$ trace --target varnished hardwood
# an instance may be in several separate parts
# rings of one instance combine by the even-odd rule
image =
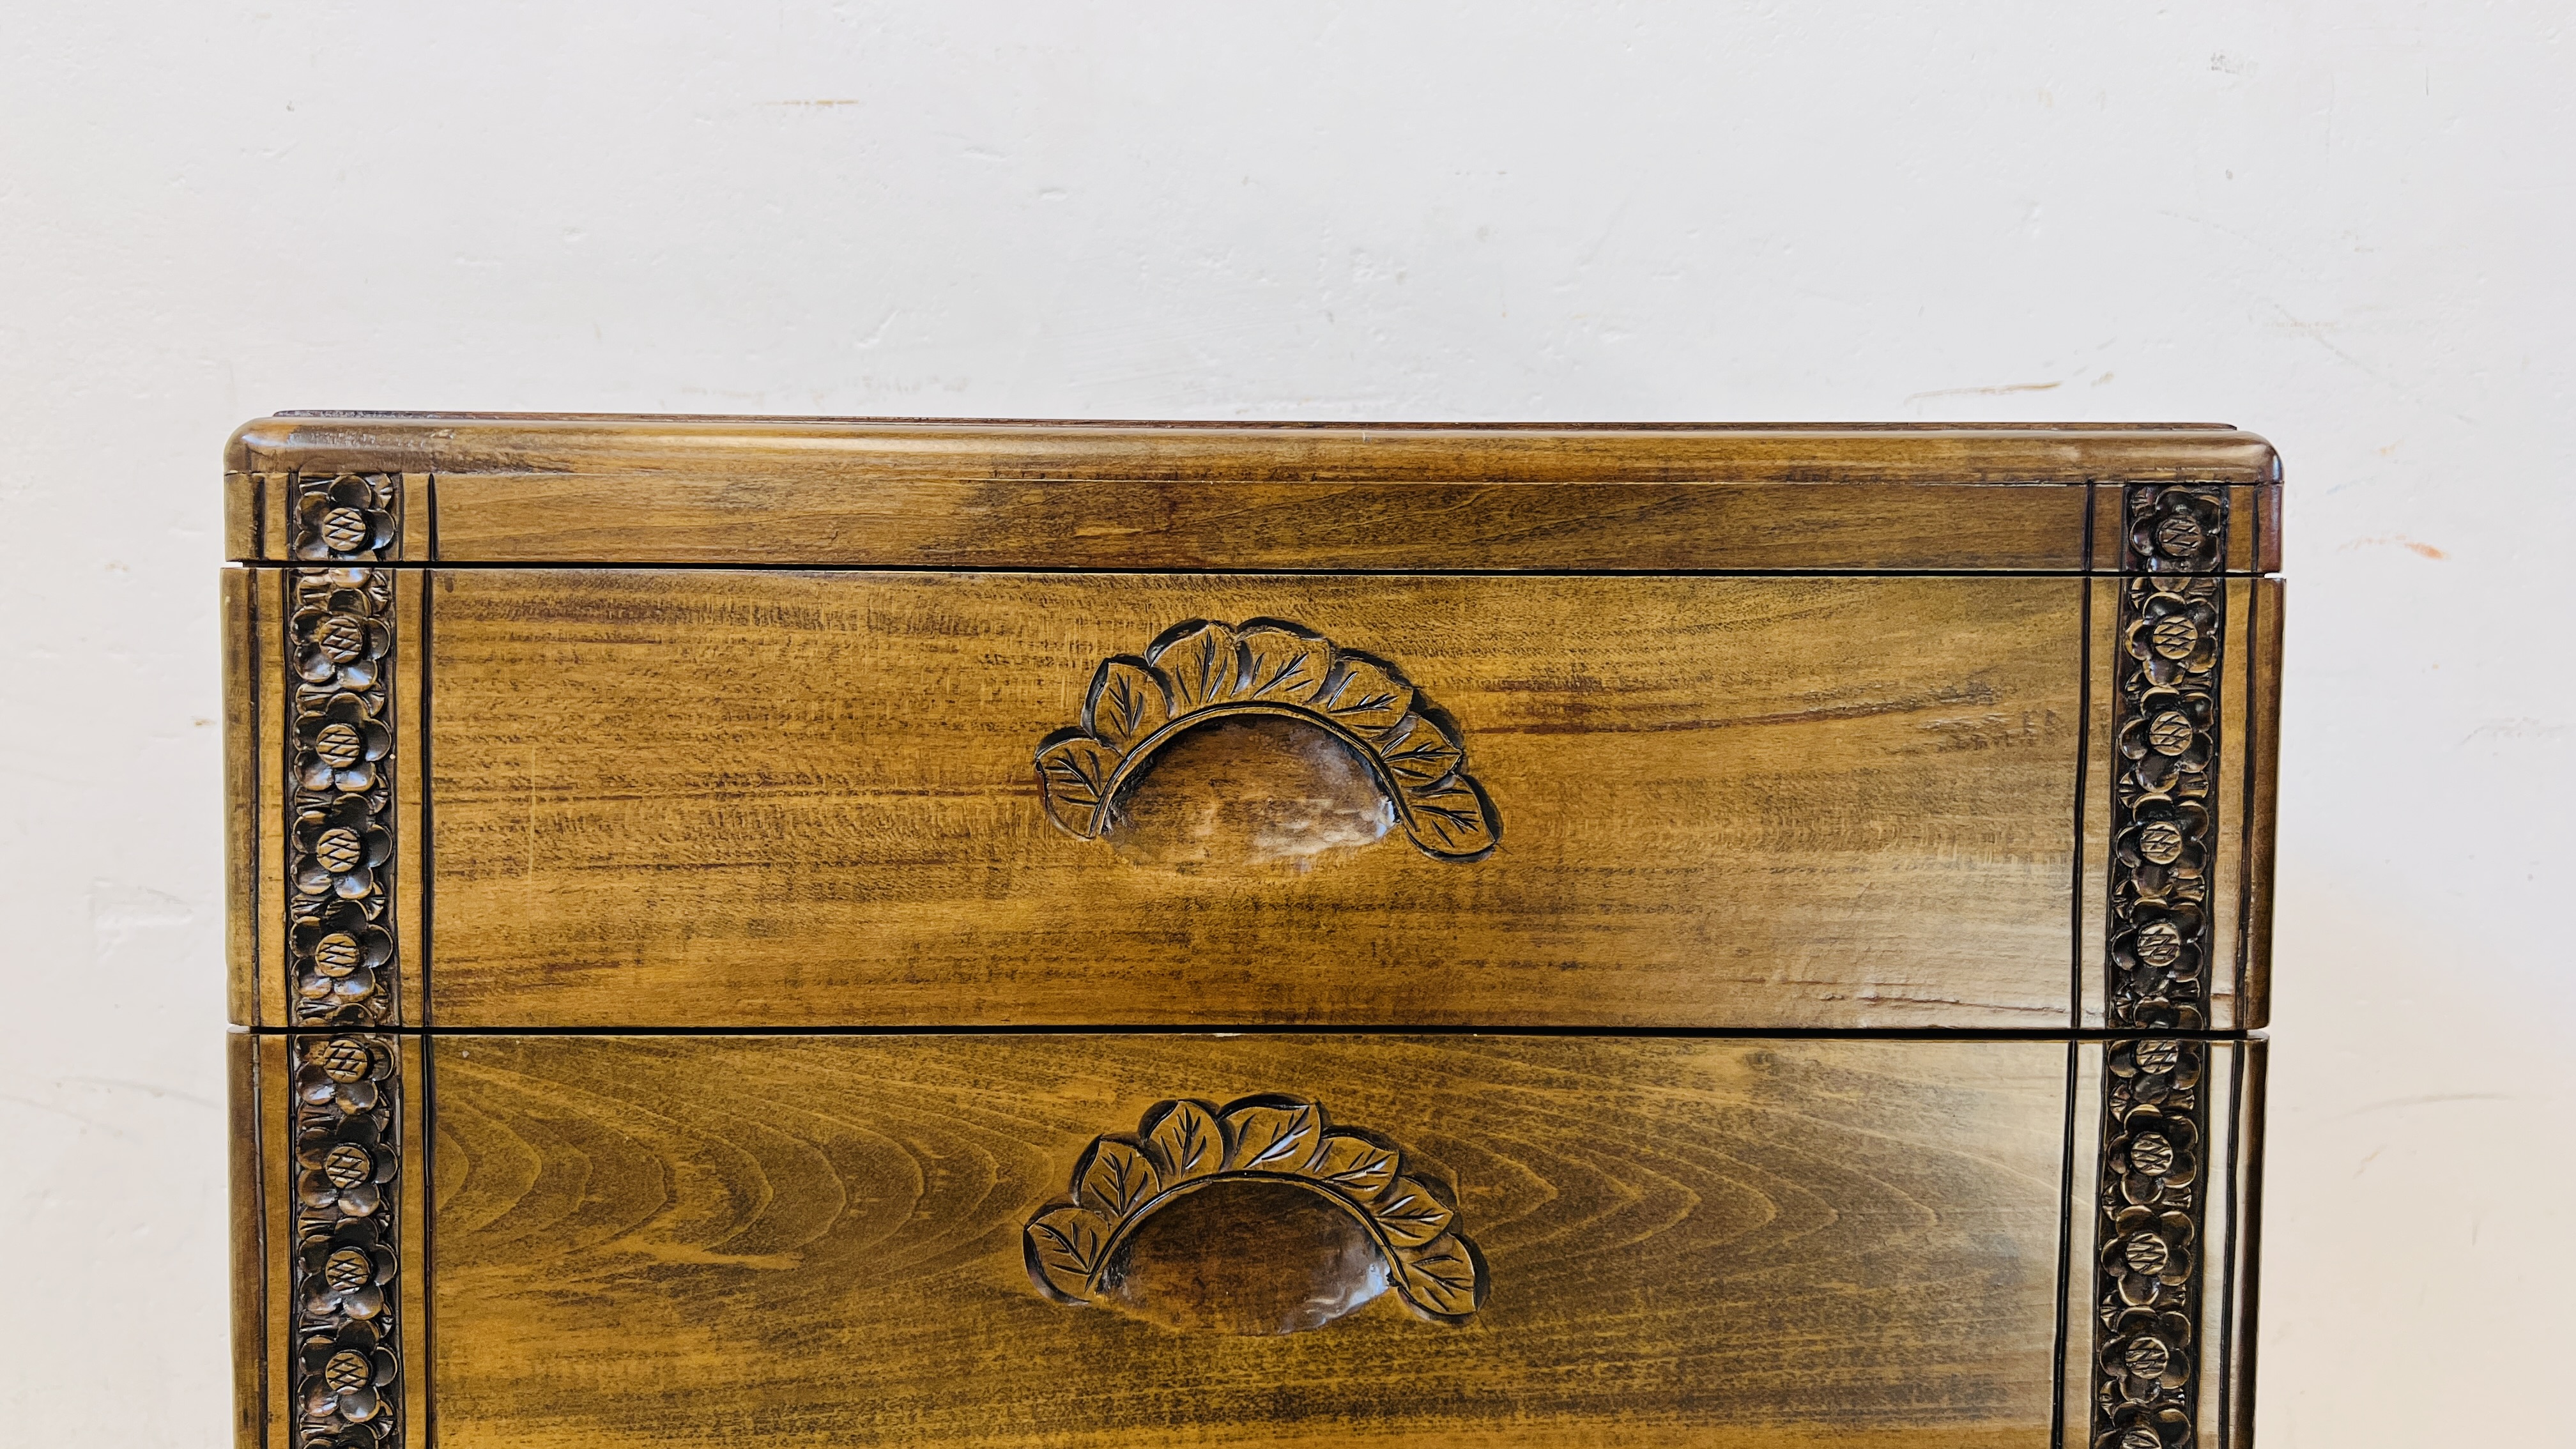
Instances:
[[[390,723],[396,739],[412,741],[412,748],[396,750],[386,763],[391,780],[394,851],[390,860],[389,901],[382,921],[394,941],[395,979],[396,997],[394,1022],[426,1024],[427,941],[432,895],[429,868],[431,801],[427,772],[430,707],[429,650],[417,646],[430,635],[426,594],[431,580],[425,571],[405,570],[395,573],[392,618],[397,647],[389,666],[393,677]]]
[[[288,913],[284,862],[291,825],[283,777],[291,703],[292,671],[287,639],[291,610],[286,570],[259,570],[248,573],[252,633],[249,652],[251,758],[244,771],[259,791],[249,901],[235,906],[256,921],[255,945],[249,960],[236,964],[257,970],[256,980],[246,988],[237,983],[232,995],[257,999],[258,1013],[249,1023],[274,1029],[289,1023]],[[228,742],[228,754],[239,750]]]
[[[2094,567],[2096,480],[2191,478],[2238,487],[2251,505],[2277,494],[2279,463],[2263,439],[2221,427],[1856,425],[1657,426],[1010,424],[920,421],[375,415],[292,415],[248,424],[233,439],[227,537],[237,559],[284,560],[286,474],[380,469],[398,477],[408,519],[399,558],[521,563],[755,563],[962,568],[1541,570],[2067,570]],[[2278,565],[2249,526],[2228,566],[2244,571]]]
[[[2262,440],[2223,427],[1039,424],[916,421],[311,414],[248,424],[227,457],[226,551],[223,601],[232,991],[235,1279],[237,1442],[266,1449],[863,1444],[2240,1445],[2250,1423],[2263,1048],[2240,1034],[2266,1010],[2281,609],[2279,464]]]
[[[2071,578],[1736,579],[1143,576],[1109,577],[476,570],[438,573],[433,588],[434,1018],[449,1025],[1388,1023],[2064,1027],[2072,1010],[2069,942],[2083,584]],[[1154,863],[1049,822],[1032,757],[1043,740],[1080,719],[1097,667],[1190,618],[1282,618],[1394,663],[1449,720],[1500,820],[1500,845],[1481,861],[1433,860],[1397,835],[1311,860]]]
[[[2037,1446],[2050,1442],[2068,1058],[2064,1043],[1148,1036],[442,1039],[437,1044],[435,1396],[442,1449],[788,1444],[1067,1445],[1332,1443],[1593,1445],[1841,1442]],[[1277,1337],[1174,1330],[1109,1310],[1048,1302],[1022,1262],[1021,1224],[1058,1193],[1096,1133],[1131,1129],[1156,1099],[1285,1091],[1381,1133],[1454,1182],[1458,1219],[1490,1260],[1491,1297],[1463,1326],[1423,1322],[1389,1295],[1328,1326]]]
[[[2203,1397],[2213,1407],[2206,1442],[2229,1449],[2252,1444],[2257,1373],[2257,1338],[2260,1277],[2259,1271],[2268,1079],[2268,1043],[2259,1037],[2214,1046],[2214,1055],[2230,1064],[2230,1099],[2223,1099],[2230,1138],[2223,1159],[2228,1169],[2223,1228],[2213,1236],[2215,1261],[2224,1275],[2216,1349],[2202,1370]]]
[[[263,1449],[267,1441],[267,1352],[265,1275],[273,1252],[266,1228],[266,1153],[259,1120],[267,1096],[260,1070],[258,1038],[243,1030],[226,1037],[227,1081],[226,1111],[231,1295],[231,1355],[233,1375],[233,1438],[237,1449]]]
[[[2287,585],[2277,578],[2254,582],[2248,688],[2241,708],[2231,714],[2242,722],[2241,749],[2248,780],[2242,851],[2245,894],[2242,956],[2237,975],[2243,997],[2236,1010],[2234,1022],[2257,1027],[2269,1021],[2275,866],[2279,779],[2281,667]]]
[[[225,570],[220,578],[219,611],[223,701],[225,913],[228,1020],[248,1026],[260,1020],[257,982],[263,977],[259,909],[261,806],[267,796],[260,777],[258,712],[268,659],[258,646],[255,587],[262,575],[244,570]]]
[[[265,1449],[298,1449],[288,1428],[292,1421],[295,1380],[295,1344],[291,1329],[295,1271],[300,1257],[293,1225],[295,1178],[293,1073],[288,1064],[288,1039],[280,1033],[264,1032],[254,1036],[258,1093],[257,1139],[260,1156],[260,1191],[257,1198],[262,1250],[259,1281],[253,1286],[236,1281],[237,1315],[248,1311],[239,1301],[245,1294],[255,1300],[262,1325],[257,1342],[265,1367],[260,1379],[265,1393],[257,1415]]]

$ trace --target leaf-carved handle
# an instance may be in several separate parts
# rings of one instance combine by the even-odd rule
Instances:
[[[1120,792],[1161,747],[1194,725],[1231,716],[1286,716],[1320,728],[1352,748],[1367,765],[1408,836],[1426,855],[1449,860],[1479,860],[1499,844],[1499,818],[1489,795],[1466,771],[1466,753],[1457,731],[1392,663],[1339,648],[1314,631],[1273,619],[1235,625],[1196,619],[1165,632],[1140,656],[1114,656],[1099,664],[1087,692],[1081,723],[1043,740],[1035,759],[1048,818],[1078,838],[1095,838],[1108,827]]]
[[[1196,1099],[1165,1100],[1144,1112],[1136,1132],[1096,1138],[1073,1165],[1067,1195],[1042,1207],[1024,1226],[1024,1254],[1033,1284],[1057,1303],[1111,1306],[1172,1327],[1275,1334],[1321,1326],[1391,1288],[1419,1317],[1460,1324],[1484,1305],[1491,1284],[1484,1257],[1461,1229],[1454,1194],[1446,1183],[1416,1166],[1402,1147],[1371,1131],[1334,1126],[1322,1105],[1304,1097],[1263,1093],[1220,1106]]]

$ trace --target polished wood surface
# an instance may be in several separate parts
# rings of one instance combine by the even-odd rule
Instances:
[[[2286,583],[2280,579],[2267,579],[2254,582],[2248,688],[2234,717],[2242,719],[2241,748],[2247,774],[2247,800],[2243,818],[2242,855],[2245,902],[2237,980],[2243,996],[2223,1025],[2257,1028],[2270,1020],[2271,958],[2280,759],[2281,662],[2285,629]]]
[[[448,1038],[437,1041],[435,1396],[442,1449],[799,1444],[1075,1445],[1315,1443],[1601,1445],[1837,1442],[2037,1446],[2050,1442],[2069,1062],[2066,1043],[1277,1036]],[[1132,1129],[1158,1099],[1283,1092],[1320,1101],[1454,1183],[1457,1219],[1491,1264],[1491,1297],[1458,1327],[1422,1320],[1390,1294],[1327,1326],[1273,1337],[1176,1330],[1108,1309],[1050,1303],[1022,1259],[1023,1222],[1059,1195],[1096,1134]]]
[[[268,1412],[267,1374],[270,1339],[267,1330],[266,1274],[274,1257],[266,1223],[268,1153],[261,1133],[260,1112],[272,1094],[263,1091],[259,1038],[244,1030],[226,1035],[229,1238],[230,1253],[233,1438],[236,1449],[262,1449],[267,1442]]]
[[[432,591],[433,1021],[449,1025],[1393,1023],[2062,1027],[2068,1023],[2082,583],[2050,578],[1573,578],[1033,576],[676,571],[439,571]],[[1283,618],[1394,663],[1450,721],[1500,820],[1500,846],[1480,861],[1433,860],[1395,833],[1362,847],[1265,859],[1247,843],[1217,865],[1077,838],[1046,818],[1033,753],[1080,717],[1097,666],[1192,618]],[[1139,819],[1203,815],[1185,778]]]
[[[2279,460],[2252,434],[2201,425],[1284,425],[298,413],[246,424],[228,454],[223,612],[234,1198],[236,1441],[246,1449],[678,1449],[691,1445],[2094,1446],[2241,1449],[2250,1429],[2263,1051],[2281,665]]]
[[[285,560],[287,475],[348,469],[394,474],[404,497],[399,559],[523,563],[710,563],[968,568],[1546,570],[2057,570],[2117,567],[2098,480],[2193,478],[2233,486],[2248,520],[2276,505],[2279,462],[2262,438],[2222,427],[1919,425],[1148,425],[372,414],[283,416],[246,425],[229,450],[228,546],[239,560]],[[2230,569],[2277,567],[2266,530],[2247,526],[2235,540]]]
[[[260,1021],[257,984],[263,975],[258,901],[261,876],[259,840],[263,801],[268,797],[261,780],[258,717],[263,682],[277,674],[261,646],[255,607],[257,572],[226,569],[220,578],[219,615],[223,699],[222,710],[227,997],[227,1020],[246,1025]]]

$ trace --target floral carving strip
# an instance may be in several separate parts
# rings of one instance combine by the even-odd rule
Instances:
[[[1438,858],[1475,859],[1492,850],[1499,836],[1495,812],[1481,787],[1464,771],[1464,751],[1453,729],[1432,715],[1412,684],[1386,662],[1342,650],[1310,631],[1272,619],[1239,625],[1193,620],[1163,634],[1140,656],[1114,656],[1099,665],[1087,695],[1081,725],[1048,737],[1035,756],[1049,818],[1079,838],[1094,838],[1110,825],[1121,789],[1161,745],[1196,724],[1227,716],[1268,714],[1304,720],[1342,739],[1367,760],[1408,836],[1426,853]]]
[[[397,1191],[401,1132],[398,1045],[390,1035],[352,1033],[290,1036],[296,1176],[293,1208],[291,1449],[390,1449],[401,1444]]]
[[[2188,1449],[2195,1441],[2202,1287],[2202,1245],[2208,1175],[2205,1158],[2207,1045],[2190,1039],[2117,1040],[2107,1044],[2102,1168],[2098,1203],[2093,1441],[2096,1449]]]
[[[2213,929],[2210,868],[2217,840],[2217,800],[2212,789],[2218,752],[2228,506],[2224,488],[2192,484],[2137,484],[2123,491],[2124,558],[2118,611],[2106,1022],[2110,1029],[2189,1032],[2206,1030]],[[2095,1449],[2186,1449],[2195,1442],[2206,1186],[2206,1043],[2152,1038],[2107,1042],[2098,1210],[2093,1435]]]
[[[385,1023],[395,1019],[395,945],[388,913],[392,852],[391,683],[393,573],[364,563],[389,557],[398,532],[398,480],[388,475],[343,475],[327,480],[297,479],[294,554],[334,565],[293,571],[289,650],[291,714],[286,771],[290,1000],[297,1025]]]
[[[344,563],[392,561],[400,529],[400,474],[344,474],[326,478],[295,475],[290,491],[294,506],[292,552],[298,560]]]
[[[2205,1028],[2211,943],[2210,867],[2216,841],[2217,805],[2212,786],[2220,743],[2218,686],[2223,640],[2227,493],[2217,486],[2133,485],[2124,496],[2127,574],[2121,583],[2116,642],[2118,695],[2114,739],[2106,1024],[2113,1029],[2196,1031]]]
[[[293,556],[315,566],[290,571],[289,698],[285,792],[291,1013],[296,1026],[373,1027],[396,1019],[396,953],[389,912],[392,851],[391,692],[393,572],[373,565],[392,559],[399,530],[399,477],[344,474],[293,480]],[[396,1179],[400,1163],[399,1049],[392,1036],[355,1031],[289,1037],[295,1167],[291,1325],[291,1449],[389,1449],[401,1443],[396,1283],[399,1270]]]
[[[1372,1134],[1333,1127],[1320,1104],[1303,1098],[1265,1093],[1219,1107],[1197,1099],[1164,1101],[1145,1112],[1136,1134],[1098,1137],[1074,1166],[1068,1197],[1041,1209],[1024,1228],[1024,1255],[1031,1278],[1044,1296],[1068,1304],[1093,1302],[1125,1236],[1176,1195],[1228,1179],[1291,1180],[1328,1195],[1366,1228],[1389,1272],[1388,1286],[1425,1319],[1455,1324],[1467,1320],[1488,1296],[1488,1277],[1483,1255],[1457,1227],[1455,1204],[1444,1184],[1412,1172],[1402,1150]]]

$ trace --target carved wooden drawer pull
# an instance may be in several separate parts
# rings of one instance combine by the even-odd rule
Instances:
[[[1342,742],[1364,762],[1402,829],[1425,853],[1444,859],[1477,859],[1492,850],[1499,835],[1494,809],[1480,786],[1466,774],[1459,735],[1390,663],[1340,649],[1318,634],[1279,620],[1251,620],[1239,626],[1196,620],[1167,631],[1140,656],[1114,656],[1097,667],[1079,725],[1046,738],[1036,756],[1046,807],[1053,821],[1080,838],[1098,838],[1115,823],[1122,794],[1160,749],[1196,726],[1234,717],[1273,717],[1309,725]]]
[[[1453,1197],[1445,1185],[1412,1170],[1402,1149],[1373,1133],[1331,1126],[1321,1105],[1292,1095],[1257,1095],[1220,1107],[1198,1100],[1162,1101],[1143,1115],[1137,1134],[1097,1138],[1074,1167],[1069,1197],[1046,1206],[1024,1228],[1024,1252],[1032,1281],[1055,1302],[1107,1306],[1170,1328],[1250,1334],[1284,1334],[1320,1327],[1393,1290],[1424,1319],[1459,1324],[1483,1304],[1488,1286],[1485,1260],[1459,1229]]]

